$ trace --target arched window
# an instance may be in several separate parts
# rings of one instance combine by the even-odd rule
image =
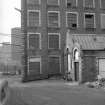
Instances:
[[[74,51],[74,60],[79,60],[79,52],[76,48]]]

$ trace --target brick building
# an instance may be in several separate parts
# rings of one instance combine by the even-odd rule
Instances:
[[[11,45],[12,43],[11,50],[12,54],[11,55],[13,60],[17,62],[20,67],[22,64],[23,48],[23,36],[21,34],[21,28],[19,27],[14,27],[16,28],[12,28],[11,31]]]
[[[76,44],[78,42],[78,46],[82,46],[80,45],[80,41],[75,41],[77,39],[67,38],[70,40],[66,41],[68,32],[69,29],[69,36],[73,36],[73,35],[80,39],[81,36],[86,37],[81,40],[85,43],[89,42],[90,43],[87,36],[104,36],[105,30],[105,4],[105,0],[22,0],[22,27],[22,31],[24,34],[25,38],[24,42],[25,46],[25,60],[24,65],[25,63],[24,76],[30,79],[34,79],[38,77],[39,78],[49,75],[55,75],[59,74],[64,75],[67,70],[68,70],[68,66],[66,62],[65,64],[66,49],[68,45],[68,42],[71,42],[73,39]],[[69,47],[70,50],[75,44],[71,43]],[[79,71],[83,69],[82,68],[81,69],[79,65],[79,69],[78,74],[82,73],[80,72]],[[82,81],[83,77],[82,79],[73,79],[77,81]],[[91,50],[86,49],[91,53],[92,50],[95,50],[90,48]],[[104,54],[104,50],[102,46],[102,50],[100,47]],[[96,48],[96,50],[100,52],[100,50]],[[70,68],[73,70],[74,72],[74,68]],[[75,76],[75,72],[73,75]],[[101,39],[103,38],[98,38]],[[80,77],[75,77],[78,78]]]

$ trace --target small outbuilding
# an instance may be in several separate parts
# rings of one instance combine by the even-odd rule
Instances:
[[[70,34],[70,32],[67,32],[66,42],[65,53],[65,70],[66,68],[67,72],[70,72],[71,77],[73,81],[81,82],[85,82],[92,81],[96,80],[97,75],[101,75],[104,79],[105,77],[105,36],[103,35],[81,34]]]

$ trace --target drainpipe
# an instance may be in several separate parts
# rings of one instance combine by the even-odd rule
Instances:
[[[24,67],[22,68],[24,68],[23,73],[22,82],[26,82],[27,81],[28,69],[28,64],[27,66],[28,60],[28,54],[27,50],[28,52],[27,47],[27,0],[21,0],[21,11],[22,9],[21,14],[21,27],[23,38],[24,43],[23,41],[24,45],[24,59],[23,57],[24,61],[23,60],[24,65],[23,63]]]

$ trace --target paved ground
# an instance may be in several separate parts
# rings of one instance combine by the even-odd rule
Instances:
[[[81,85],[79,87],[77,83],[68,83],[64,81],[60,80],[48,80],[38,81],[27,83],[20,83],[16,81],[17,82],[10,82],[12,80],[9,80],[10,85],[10,96],[7,101],[5,105],[105,105],[105,90],[97,89],[93,89],[85,87],[87,86]]]

